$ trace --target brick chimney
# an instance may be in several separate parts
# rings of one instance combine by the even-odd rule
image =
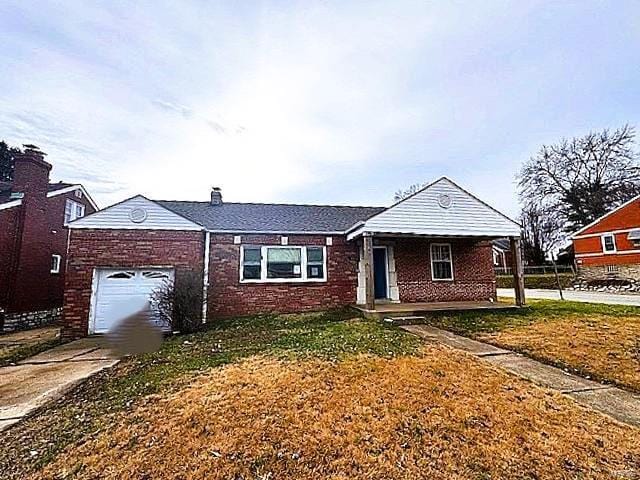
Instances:
[[[216,206],[222,205],[223,202],[222,197],[221,189],[218,187],[213,187],[211,191],[211,197],[210,204]]]
[[[50,170],[52,166],[44,160],[45,154],[33,145],[24,145],[24,152],[15,155],[14,178],[11,190],[14,197],[21,198],[22,204],[20,210],[16,234],[15,267],[13,286],[11,290],[11,301],[9,307],[9,312],[24,312],[27,308],[44,309],[44,305],[33,306],[33,300],[19,295],[19,292],[28,291],[38,279],[49,274],[51,257],[51,253],[49,244],[50,232],[48,226],[47,207],[47,194]]]
[[[46,154],[42,152],[35,145],[24,145],[25,149],[23,153],[18,154],[14,157],[15,163],[13,175],[14,177],[11,189],[14,194],[20,193],[25,196],[32,195],[40,196],[42,194],[46,195],[49,181],[49,173],[52,167],[49,163],[44,160]]]

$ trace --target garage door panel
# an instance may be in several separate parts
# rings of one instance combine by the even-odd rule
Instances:
[[[171,282],[175,276],[172,269],[126,269],[120,270],[106,269],[97,271],[96,280],[94,287],[95,299],[94,303],[93,326],[93,333],[104,333],[111,330],[126,318],[142,310],[148,310],[151,303],[150,296],[154,291]],[[150,321],[160,326],[166,327],[152,310]]]

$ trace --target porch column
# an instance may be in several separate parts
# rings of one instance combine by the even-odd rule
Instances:
[[[373,266],[373,247],[372,236],[368,233],[363,233],[363,253],[365,280],[365,305],[368,310],[372,310],[375,308],[374,289]]]
[[[519,306],[525,306],[525,293],[524,278],[520,237],[510,237],[510,245],[512,253],[512,265],[514,281],[515,297],[516,304]]]

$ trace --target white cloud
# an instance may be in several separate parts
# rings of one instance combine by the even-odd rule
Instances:
[[[0,137],[14,143],[34,142],[49,152],[56,178],[84,181],[103,205],[139,192],[158,198],[207,199],[210,186],[222,186],[225,198],[236,200],[387,203],[397,187],[447,174],[511,214],[515,211],[513,175],[518,165],[541,142],[581,132],[594,118],[615,123],[637,109],[632,98],[614,112],[610,106],[623,100],[623,83],[639,76],[629,68],[619,68],[614,82],[595,66],[574,56],[590,45],[592,57],[612,68],[629,65],[638,55],[621,48],[625,39],[638,40],[631,23],[625,27],[617,16],[608,20],[617,26],[616,35],[606,41],[617,46],[616,56],[606,55],[608,42],[592,40],[582,30],[602,14],[595,5],[583,10],[565,5],[492,3],[481,6],[418,2],[304,2],[284,5],[276,2],[222,4],[172,2],[98,5],[81,2],[45,5],[19,2],[0,6],[0,51],[12,73],[0,79]],[[609,100],[592,96],[610,87]]]

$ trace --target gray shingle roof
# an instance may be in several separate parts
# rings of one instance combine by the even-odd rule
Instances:
[[[343,232],[355,224],[383,211],[386,207],[366,207],[276,204],[242,203],[225,203],[215,206],[207,202],[175,201],[157,201],[155,202],[178,214],[213,231],[248,232]]]

